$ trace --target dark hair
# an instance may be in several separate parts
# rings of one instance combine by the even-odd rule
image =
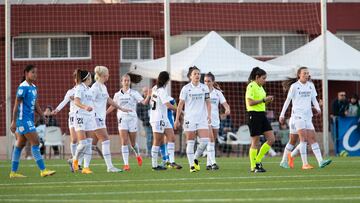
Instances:
[[[121,80],[122,82],[123,77],[128,76],[130,78],[130,82],[136,84],[140,83],[142,80],[143,79],[141,75],[136,74],[129,72],[122,76]]]
[[[76,80],[79,85],[80,83],[85,81],[88,77],[90,77],[91,74],[86,70],[77,69],[75,70],[76,74],[75,73],[76,77]]]
[[[286,93],[290,88],[290,86],[294,83],[299,80],[299,76],[302,70],[309,69],[306,67],[300,67],[297,71],[296,78],[289,78],[285,81],[282,82],[283,89]]]
[[[195,66],[191,66],[193,67],[189,67],[187,75],[187,76],[190,81],[190,77],[192,73],[194,70],[198,70],[200,73],[200,69]]]
[[[157,88],[164,87],[169,80],[170,80],[170,76],[168,72],[167,71],[164,71],[160,72],[158,76],[156,86],[157,84]]]
[[[26,79],[26,75],[25,77],[26,73],[27,73],[34,69],[35,68],[37,68],[32,64],[27,65],[24,69],[23,74],[24,74],[21,82],[25,81]]]
[[[205,78],[206,77],[212,78],[211,79],[214,83],[214,88],[218,90],[222,91],[219,84],[216,82],[215,81],[215,77],[211,72],[207,72],[209,73],[205,74]]]
[[[265,70],[262,69],[258,67],[254,67],[251,72],[248,79],[249,84],[250,82],[255,80],[257,78],[255,77],[260,77],[264,75],[266,75],[266,74]]]

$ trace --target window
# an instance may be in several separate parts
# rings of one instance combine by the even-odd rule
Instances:
[[[338,35],[339,38],[346,42],[346,43],[359,51],[360,51],[360,34],[347,34],[343,35]]]
[[[121,40],[121,60],[126,61],[149,60],[153,59],[153,39],[149,38],[124,38],[122,39]]]
[[[53,36],[49,37],[43,36],[37,36],[33,37],[17,37],[13,39],[13,60],[54,60],[81,59],[90,59],[91,47],[90,42],[91,44],[90,36],[73,36],[69,37],[65,36]]]
[[[306,44],[306,38],[303,36],[286,36],[284,37],[285,49],[285,54],[286,54]]]
[[[244,53],[248,55],[255,56],[268,56],[266,57],[278,56],[286,54],[306,44],[308,40],[307,36],[303,35],[288,35],[281,36],[283,35],[273,36],[251,36],[247,35],[245,36],[240,36],[240,50]]]
[[[246,54],[249,55],[254,56],[259,54],[259,37],[241,37],[241,51]]]

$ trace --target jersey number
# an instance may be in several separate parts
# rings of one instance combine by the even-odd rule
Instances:
[[[151,108],[152,110],[156,110],[156,101],[152,100],[151,103]]]
[[[83,124],[83,118],[77,118],[77,123],[79,124]]]

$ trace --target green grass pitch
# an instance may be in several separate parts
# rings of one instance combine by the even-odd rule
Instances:
[[[186,158],[178,158],[177,161],[185,167],[181,170],[151,171],[151,159],[145,158],[142,168],[138,167],[134,158],[130,159],[131,171],[119,173],[107,173],[104,161],[99,159],[93,160],[91,167],[95,174],[87,175],[70,173],[67,164],[64,160],[46,160],[47,167],[58,171],[54,176],[41,178],[38,170],[33,161],[21,160],[19,171],[29,177],[22,179],[9,179],[10,161],[0,161],[0,202],[360,202],[360,159],[356,157],[333,157],[333,163],[323,169],[316,167],[312,170],[304,171],[300,169],[300,158],[295,159],[295,169],[283,169],[279,167],[280,157],[266,158],[263,163],[268,172],[261,174],[254,174],[249,172],[249,163],[248,158],[216,158],[221,169],[217,171],[205,171],[205,159],[201,159],[201,172],[190,174]],[[117,167],[121,166],[120,160],[114,158],[113,161]],[[317,167],[314,157],[310,157],[309,162]]]

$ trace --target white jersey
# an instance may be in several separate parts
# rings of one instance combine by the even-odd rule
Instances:
[[[79,98],[81,103],[84,105],[90,106],[90,107],[94,108],[93,97],[93,95],[89,87],[87,86],[83,83],[80,84],[75,87],[75,92],[74,96],[75,98]],[[75,105],[75,112],[76,110],[78,114],[91,115],[95,112],[93,111],[89,112]]]
[[[219,113],[219,103],[222,104],[223,104],[227,101],[226,100],[224,96],[220,90],[214,88],[213,91],[210,92],[211,110],[211,116],[212,126],[217,126],[220,124]]]
[[[180,100],[184,100],[185,102],[185,113],[184,120],[189,121],[193,123],[202,123],[206,122],[207,124],[207,118],[208,114],[205,99],[210,97],[209,96],[209,88],[205,85],[201,83],[198,84],[198,86],[194,86],[191,82],[189,83],[183,87],[180,93]]]
[[[309,119],[313,116],[312,111],[312,102],[314,103],[314,99],[316,100],[317,93],[314,84],[311,82],[307,82],[304,84],[299,81],[297,81],[291,85],[287,96],[287,99],[283,107],[280,117],[284,117],[287,107],[288,106],[290,101],[292,101],[292,109],[291,116],[295,118],[296,117],[304,118],[305,119]],[[314,104],[317,109],[320,110],[320,108]]]
[[[70,115],[74,114],[76,110],[76,105],[75,107],[74,100],[70,98],[75,96],[75,90],[76,86],[71,89],[69,89],[64,97],[63,101],[59,104],[56,108],[57,111],[61,111],[67,104],[69,102],[70,102],[70,106],[69,115]]]
[[[93,95],[94,109],[97,117],[103,119],[104,121],[106,117],[106,113],[107,101],[109,97],[108,90],[107,92],[107,88],[104,84],[97,82],[95,82],[90,89],[91,90]]]
[[[113,100],[122,108],[124,108],[132,111],[130,112],[124,112],[118,109],[117,112],[117,116],[118,118],[122,118],[137,117],[136,110],[137,103],[138,103],[144,100],[144,99],[140,94],[140,93],[134,90],[130,89],[127,89],[129,90],[125,92],[124,93],[122,89],[121,90],[116,93],[115,92],[114,98]]]
[[[150,118],[150,122],[154,122],[168,119],[168,109],[166,105],[164,104],[169,102],[173,99],[167,93],[167,92],[163,87],[159,88],[156,87],[158,86],[154,86],[152,89],[152,93],[150,103],[151,101]]]

